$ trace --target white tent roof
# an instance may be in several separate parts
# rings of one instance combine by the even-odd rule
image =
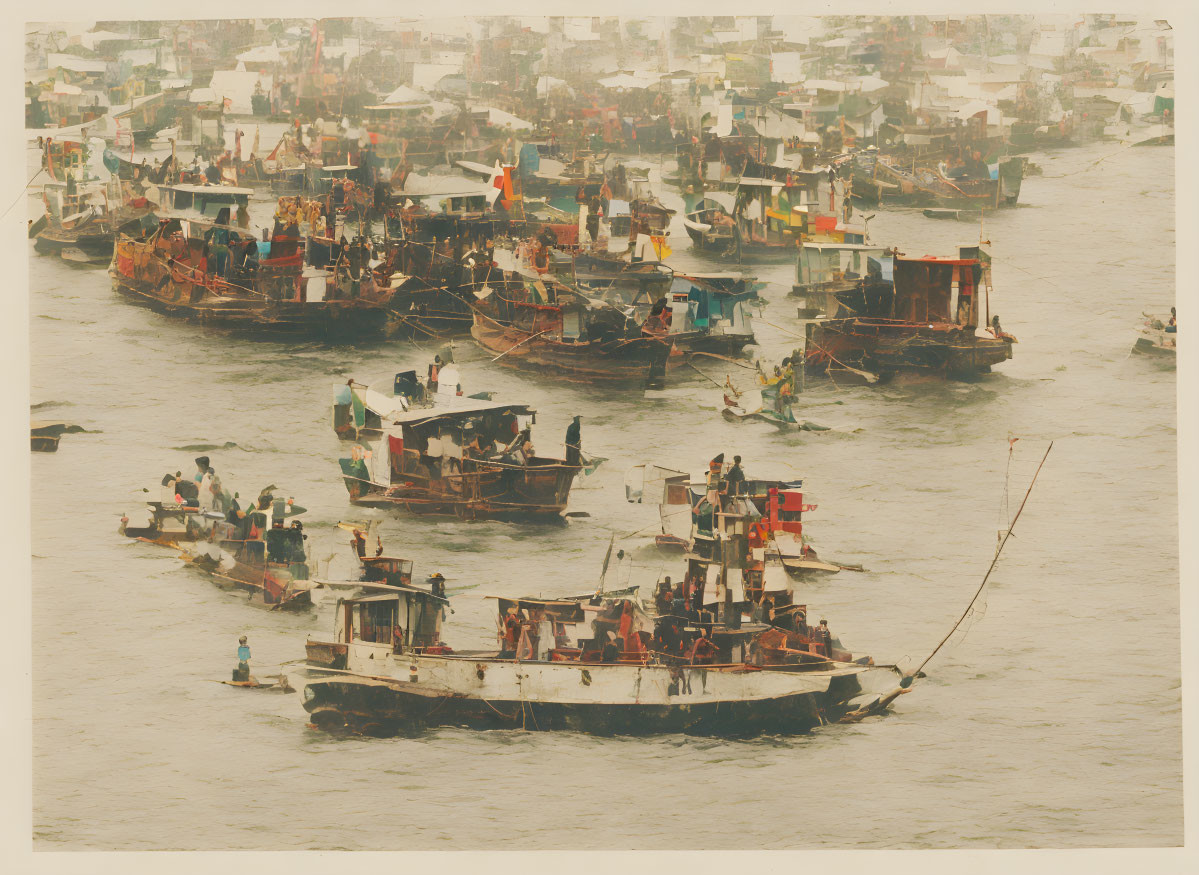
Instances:
[[[612,89],[643,89],[657,83],[659,79],[643,74],[630,74],[621,72],[616,75],[597,80],[598,85]]]
[[[1001,121],[1001,114],[997,108],[983,101],[968,101],[956,110],[953,115],[959,118],[969,118],[983,111],[987,112],[986,124],[999,124]]]
[[[488,111],[488,123],[498,127],[509,126],[515,129],[528,130],[534,128],[533,124],[505,111],[492,107],[477,105],[471,107],[472,111]]]
[[[890,83],[875,75],[861,76],[854,80],[852,84],[856,85],[864,93],[869,93],[889,87]]]
[[[401,85],[384,99],[384,105],[405,105],[420,106],[429,105],[431,101],[428,95],[421,91],[405,85]]]
[[[282,54],[278,47],[277,42],[273,42],[271,46],[257,46],[236,56],[239,62],[260,63],[276,63],[282,61]]]
[[[460,66],[437,64],[416,63],[413,68],[413,87],[420,89],[434,87],[443,77],[460,74],[462,71]]]

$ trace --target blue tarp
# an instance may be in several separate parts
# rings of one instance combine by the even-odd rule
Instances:
[[[519,168],[522,176],[527,176],[539,171],[540,157],[536,145],[527,143],[521,146],[519,154]]]

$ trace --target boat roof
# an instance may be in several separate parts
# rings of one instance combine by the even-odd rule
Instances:
[[[856,250],[885,251],[889,248],[883,245],[867,244],[859,244],[828,242],[812,242],[804,241],[800,249],[810,249],[823,250],[827,249],[836,250]]]
[[[957,266],[961,266],[972,265],[980,263],[980,259],[974,258],[957,258],[925,255],[920,257],[911,257],[897,256],[896,261],[933,263]]]
[[[255,189],[233,186],[215,185],[177,184],[175,185],[160,185],[160,189],[207,194],[211,193],[240,194],[252,195]]]
[[[471,404],[465,404],[459,407],[441,407],[414,409],[397,416],[392,420],[392,424],[401,425],[413,425],[436,419],[458,419],[481,413],[505,410],[525,415],[533,412],[528,405],[497,402],[478,402]]]

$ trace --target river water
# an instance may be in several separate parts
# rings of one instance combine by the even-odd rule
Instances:
[[[248,634],[257,675],[304,655],[305,636],[330,634],[330,607],[300,616],[261,611],[183,567],[173,552],[117,536],[122,511],[140,523],[144,488],[203,453],[244,497],[271,483],[306,507],[310,554],[338,578],[349,571],[347,535],[335,523],[368,515],[350,507],[335,461],[344,451],[329,427],[332,390],[347,378],[378,379],[427,364],[434,350],[395,340],[356,348],[246,340],[176,321],[124,302],[102,272],[31,254],[32,399],[39,417],[76,421],[96,433],[65,435],[58,453],[33,455],[34,847],[41,850],[330,849],[1010,848],[1179,845],[1183,841],[1175,371],[1128,354],[1141,311],[1168,312],[1174,290],[1174,149],[1103,145],[1033,156],[1045,174],[1025,180],[1021,206],[988,218],[982,231],[995,255],[993,309],[1019,341],[1014,358],[977,383],[867,387],[815,382],[803,397],[802,416],[831,430],[783,435],[767,424],[728,423],[718,415],[719,391],[695,374],[658,396],[566,385],[490,362],[468,339],[456,346],[468,392],[490,388],[538,408],[537,447],[557,455],[571,415],[582,412],[584,451],[609,459],[571,495],[571,510],[590,514],[557,527],[416,520],[382,513],[387,552],[413,558],[418,575],[441,570],[455,595],[445,638],[459,648],[493,642],[492,595],[564,594],[592,588],[611,534],[631,535],[617,578],[644,582],[682,569],[650,546],[657,509],[624,502],[624,471],[645,461],[699,471],[716,452],[742,454],[747,470],[805,477],[808,533],[822,556],[866,567],[803,585],[801,595],[853,651],[912,666],[929,653],[964,608],[992,557],[998,531],[1015,508],[1049,440],[1055,447],[979,607],[888,716],[792,738],[722,741],[673,736],[645,739],[440,729],[412,739],[335,738],[307,728],[299,695],[255,693],[217,684],[234,668],[238,636]],[[872,238],[911,254],[952,254],[957,243],[977,242],[980,228],[904,210],[875,210]],[[793,264],[755,267],[767,287],[755,354],[772,365],[794,346]],[[690,252],[677,218],[671,239],[676,267],[721,268]],[[730,366],[714,360],[702,369],[722,383]]]

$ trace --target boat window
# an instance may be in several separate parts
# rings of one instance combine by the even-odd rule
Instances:
[[[397,602],[391,599],[374,602],[360,602],[354,606],[353,623],[353,634],[355,639],[374,643],[391,644],[393,640],[393,630],[396,624],[396,614]]]

